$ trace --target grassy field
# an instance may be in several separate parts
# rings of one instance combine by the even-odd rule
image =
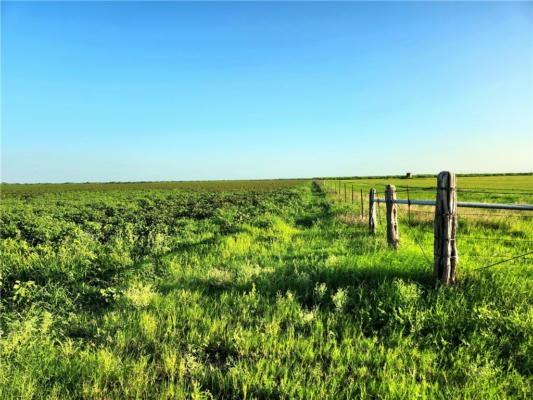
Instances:
[[[15,184],[1,183],[0,190],[2,197],[24,196],[48,193],[58,193],[87,191],[92,192],[124,190],[149,190],[156,189],[160,190],[164,189],[169,190],[176,189],[202,191],[217,191],[258,190],[271,190],[291,187],[303,181],[302,180],[290,179],[281,179],[277,180],[255,180],[209,181],[159,182],[120,182],[98,183],[74,183],[52,184],[48,183],[34,184]]]
[[[508,201],[514,203],[518,201],[531,204],[533,199],[533,175],[506,176],[468,177],[457,177],[458,201],[465,201],[474,199],[489,202],[504,202]],[[332,187],[335,182],[341,182],[341,189],[344,190],[344,184],[348,185],[347,189],[350,191],[352,184],[358,195],[362,189],[366,196],[371,188],[375,188],[379,192],[383,194],[387,184],[395,185],[398,191],[398,198],[406,198],[406,190],[409,186],[411,198],[421,198],[434,200],[435,194],[429,190],[436,187],[436,177],[428,177],[426,178],[420,178],[404,179],[400,178],[390,179],[381,179],[333,180],[329,180],[323,181],[328,187]],[[424,192],[418,189],[426,189]]]
[[[373,399],[531,398],[533,382],[533,274],[531,258],[523,258],[496,267],[475,271],[481,265],[533,249],[532,213],[499,213],[461,216],[458,229],[459,249],[458,284],[452,287],[439,286],[432,278],[432,267],[423,254],[432,259],[432,210],[421,207],[412,211],[410,229],[405,208],[400,213],[400,250],[386,248],[382,208],[378,236],[369,238],[366,218],[361,218],[359,202],[344,202],[344,196],[324,191],[330,184],[319,181],[255,181],[245,183],[164,187],[148,186],[102,188],[103,184],[84,191],[2,185],[1,224],[0,399],[228,398]],[[530,203],[531,176],[472,178],[470,189],[493,187],[514,193],[494,198],[487,194],[460,192],[464,200]],[[399,181],[356,181],[363,188]],[[412,187],[432,187],[435,178],[423,182],[410,180]],[[459,188],[467,188],[467,178],[459,178]],[[425,199],[431,191],[411,192]]]

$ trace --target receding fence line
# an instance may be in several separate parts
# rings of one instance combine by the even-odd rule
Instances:
[[[387,207],[387,241],[390,247],[397,249],[399,241],[397,216],[398,212],[397,204],[406,204],[408,208],[408,226],[417,244],[421,249],[425,258],[429,260],[411,228],[410,212],[431,213],[427,211],[411,211],[411,205],[435,206],[434,221],[434,274],[437,279],[446,284],[454,284],[458,256],[456,244],[456,234],[458,215],[456,207],[506,210],[533,211],[533,205],[465,202],[457,202],[457,187],[455,173],[444,171],[437,176],[436,200],[410,200],[410,194],[413,190],[408,185],[406,189],[408,200],[396,200],[397,191],[395,185],[387,185],[385,193],[385,199],[378,198],[375,188],[370,189],[369,196],[369,233],[375,236],[377,223],[375,210],[379,207],[379,203],[385,203]],[[533,254],[533,252],[527,252],[474,270],[484,269]],[[482,216],[491,216],[483,214],[478,214]],[[427,190],[435,190],[433,187]],[[488,238],[486,240],[498,240]],[[482,192],[488,194],[492,192]]]
[[[463,202],[457,202],[457,207],[474,208],[489,209],[510,210],[529,211],[533,211],[533,205],[513,204],[486,203]],[[428,200],[396,200],[393,202],[397,204],[416,205],[423,205],[434,206],[438,203],[436,201]],[[379,203],[387,203],[387,199],[377,199],[376,197],[375,201]],[[483,214],[466,214],[469,215],[485,215]]]
[[[491,188],[476,190],[476,188],[471,189],[465,188],[467,189],[461,189],[457,188],[456,190],[459,194],[459,192],[464,193],[487,194],[493,195],[497,194],[506,195],[520,195],[533,196],[533,192],[527,192],[522,190],[514,192],[509,189],[499,189]],[[407,186],[397,186],[402,189],[397,189],[397,192],[404,192],[408,190],[415,191],[433,191],[437,189],[434,187],[418,187],[406,185]]]
[[[533,205],[519,204],[488,203],[468,202],[457,202],[457,207],[468,208],[491,209],[522,211],[533,211]],[[437,201],[431,200],[413,200],[408,198],[407,200],[395,199],[394,204],[411,205],[435,206]],[[462,214],[458,216],[501,216],[521,218],[531,218],[533,215],[520,215],[516,216],[504,214]],[[407,193],[407,197],[411,193],[419,191],[435,191],[435,188],[422,188],[410,187],[407,185],[405,190],[395,190],[396,193],[403,192]],[[466,189],[456,189],[456,192],[492,194],[496,194],[499,192],[481,191],[474,191]],[[334,187],[334,192],[338,194],[342,194],[342,185],[341,181],[333,181]],[[502,193],[502,194],[517,195],[533,195],[533,193],[511,192]],[[378,198],[376,193],[375,202],[387,204],[387,200]],[[360,189],[361,193],[361,208],[363,211],[363,189]],[[346,184],[344,184],[345,202],[347,202],[347,191]],[[418,210],[411,210],[411,212],[426,213],[434,213]],[[352,183],[352,203],[354,203],[354,192]]]
[[[369,192],[369,210],[368,219],[370,235],[376,235],[378,222],[382,224],[379,204],[386,203],[387,229],[387,237],[389,245],[394,249],[398,248],[399,240],[397,219],[402,209],[395,205],[407,205],[407,224],[415,242],[421,250],[427,261],[431,264],[419,240],[411,226],[411,213],[430,215],[434,215],[434,256],[433,265],[435,277],[445,283],[450,284],[455,281],[455,270],[458,258],[455,242],[455,236],[458,218],[465,218],[471,216],[488,217],[522,218],[527,220],[533,218],[533,214],[529,215],[517,215],[498,213],[485,214],[481,213],[457,213],[457,207],[496,210],[525,211],[533,211],[533,205],[525,204],[482,203],[472,202],[456,202],[457,193],[476,193],[490,195],[533,195],[533,193],[521,191],[514,192],[508,191],[495,192],[494,189],[479,190],[471,189],[457,189],[455,181],[455,175],[444,171],[437,178],[437,187],[417,187],[401,186],[400,191],[392,185],[388,185],[385,194],[385,199],[380,199],[375,188],[371,188]],[[466,258],[493,259],[506,258],[471,271],[481,270],[513,260],[520,259],[527,259],[533,252],[528,249],[528,252],[509,258],[505,255],[465,255]],[[410,194],[414,192],[427,192],[436,190],[437,194],[436,200],[412,200]],[[501,239],[477,237],[465,237],[464,240],[473,240],[511,242],[533,243],[533,240],[513,239]],[[342,198],[342,183],[339,179],[329,182],[325,181],[324,186]],[[410,205],[434,206],[436,211],[412,210]],[[395,197],[398,192],[405,192],[408,200],[400,200]],[[361,187],[361,216],[364,217],[364,198]],[[347,202],[347,188],[344,182],[344,201]],[[354,185],[351,183],[352,199],[354,205]],[[444,184],[438,179],[445,179]]]

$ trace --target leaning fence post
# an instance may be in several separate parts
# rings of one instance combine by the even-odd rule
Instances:
[[[376,235],[376,228],[377,224],[376,215],[376,208],[375,203],[376,191],[374,188],[370,189],[369,198],[369,233],[372,235]]]
[[[392,248],[397,249],[398,247],[399,236],[398,234],[397,211],[397,205],[392,201],[396,200],[396,190],[394,185],[387,185],[385,193],[386,206],[387,212],[387,242]]]
[[[446,284],[451,284],[455,282],[456,268],[458,257],[456,243],[457,211],[456,184],[456,178],[455,173],[444,171],[439,173],[437,180],[437,189],[434,228],[434,274],[437,279]]]

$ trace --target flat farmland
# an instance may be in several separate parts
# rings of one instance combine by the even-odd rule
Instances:
[[[489,199],[496,199],[497,197],[508,198],[514,202],[513,200],[526,201],[533,192],[533,175],[512,175],[508,176],[503,175],[499,176],[457,176],[458,201],[464,201],[482,196]],[[378,192],[384,193],[386,185],[395,185],[398,191],[398,198],[406,198],[406,188],[411,187],[410,193],[414,198],[418,198],[431,196],[434,199],[433,193],[429,194],[430,189],[436,188],[436,178],[432,177],[427,177],[421,178],[415,177],[410,179],[398,178],[352,179],[332,180],[325,180],[326,183],[332,184],[335,182],[340,182],[344,191],[344,184],[348,184],[348,191],[353,186],[357,193],[362,189],[366,196],[371,188],[375,188]],[[420,189],[426,189],[426,193],[422,195]],[[509,193],[512,196],[504,196]]]
[[[436,283],[432,275],[432,207],[400,207],[400,249],[390,251],[385,240],[384,207],[379,210],[377,236],[368,236],[367,197],[360,207],[360,189],[366,195],[372,186],[382,193],[386,184],[397,184],[399,198],[405,198],[408,183],[410,198],[434,199],[435,178],[409,179],[362,179],[341,181],[341,194],[333,192],[334,180],[241,181],[237,182],[38,185],[3,185],[1,211],[0,398],[47,399],[87,398],[92,399],[137,398],[230,399],[449,398],[531,398],[533,383],[533,261],[527,256],[487,268],[492,263],[533,251],[533,213],[476,210],[460,211],[458,234],[458,284],[448,287]],[[458,177],[459,200],[532,204],[533,176],[498,176],[494,177]],[[351,203],[351,184],[357,197]]]
[[[171,190],[175,189],[188,190],[211,191],[260,190],[268,190],[279,189],[294,186],[303,180],[293,179],[279,179],[277,180],[243,180],[209,181],[143,182],[120,182],[98,183],[72,183],[54,184],[50,183],[32,184],[12,184],[2,183],[0,187],[1,191],[3,197],[44,194],[49,193],[82,192],[86,191],[90,192],[136,190]]]

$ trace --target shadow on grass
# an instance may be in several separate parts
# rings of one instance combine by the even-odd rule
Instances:
[[[248,279],[241,279],[237,272],[239,266],[228,269],[229,278],[221,279],[209,275],[203,276],[185,276],[173,282],[161,283],[158,289],[164,294],[180,289],[198,291],[215,298],[226,292],[249,292],[253,286],[258,293],[272,300],[281,293],[292,292],[300,301],[309,306],[313,305],[313,292],[317,285],[324,284],[333,292],[343,288],[353,288],[363,285],[368,288],[378,288],[395,280],[415,283],[431,291],[436,287],[429,267],[425,269],[411,266],[404,268],[384,264],[378,265],[361,265],[358,261],[357,251],[348,258],[329,266],[328,259],[333,256],[345,257],[335,243],[339,238],[336,217],[325,200],[325,195],[317,184],[313,182],[312,193],[314,200],[308,211],[295,218],[295,224],[301,229],[297,235],[304,239],[304,243],[310,243],[308,248],[303,247],[295,250],[289,246],[283,254],[261,259],[262,271]],[[361,255],[372,256],[372,247],[378,242],[377,251],[388,251],[378,239],[368,237],[368,242],[361,243],[361,235],[366,235],[366,226],[352,228],[342,233],[352,235],[354,239],[343,243],[353,249],[359,249]],[[320,237],[317,244],[311,244],[318,234]],[[202,245],[206,243],[199,243],[190,246]],[[239,260],[232,261],[238,264]]]
[[[204,277],[193,276],[185,277],[173,282],[167,282],[159,284],[159,291],[164,295],[176,290],[184,289],[194,291],[199,291],[215,299],[226,292],[248,293],[254,286],[257,293],[272,300],[279,295],[289,291],[308,306],[313,306],[311,299],[314,289],[321,284],[325,284],[329,290],[333,292],[343,288],[354,288],[363,285],[368,288],[378,288],[396,281],[402,281],[406,283],[414,283],[428,290],[433,290],[437,287],[430,271],[416,270],[407,270],[403,271],[384,266],[360,269],[356,265],[340,263],[333,268],[316,268],[302,269],[290,261],[286,261],[276,267],[274,271],[264,271],[247,280],[239,280],[239,276],[233,276],[229,279],[223,280],[208,276]],[[298,257],[288,257],[282,259],[292,258],[293,261]],[[272,260],[272,265],[277,261]]]
[[[337,214],[331,210],[325,199],[325,194],[314,181],[310,191],[316,200],[310,205],[309,210],[296,217],[293,222],[300,230],[297,236],[316,235],[319,229],[322,241],[329,242],[332,246],[311,247],[296,254],[289,250],[284,254],[274,256],[265,263],[275,267],[273,272],[262,272],[246,282],[240,281],[237,276],[232,281],[224,282],[208,277],[185,277],[175,282],[161,284],[160,289],[164,294],[176,289],[198,290],[215,297],[227,291],[248,292],[254,285],[257,291],[272,298],[289,290],[302,299],[309,296],[316,284],[325,283],[333,290],[345,287],[355,287],[363,284],[369,287],[377,287],[386,282],[397,280],[415,283],[427,290],[434,291],[438,288],[432,275],[432,264],[417,268],[407,265],[409,260],[401,261],[406,263],[405,268],[384,264],[369,266],[357,265],[357,259],[346,260],[333,268],[324,268],[324,263],[327,258],[339,251],[333,247],[339,233],[335,227]],[[207,253],[210,249],[210,245],[215,245],[220,237],[212,237],[195,243],[185,243],[168,254],[177,254],[183,251],[197,250],[203,247]],[[366,225],[361,225],[350,230],[354,237],[352,244],[348,244],[352,250],[359,247],[362,254],[368,254],[369,250],[361,240],[361,236],[366,234]],[[467,288],[472,282],[472,277],[467,277],[458,287]],[[318,222],[325,228],[312,230]],[[382,246],[376,251],[380,253],[389,251]],[[303,283],[302,274],[307,274],[309,279]],[[314,265],[308,268],[302,267],[305,263]],[[378,239],[368,238],[368,240],[380,241]],[[422,225],[427,221],[420,221]],[[357,251],[353,255],[357,258]]]

